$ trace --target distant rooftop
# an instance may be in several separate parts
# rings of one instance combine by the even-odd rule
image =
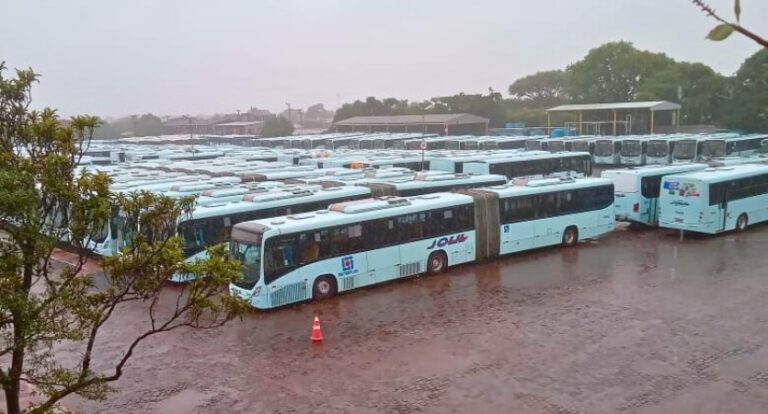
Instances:
[[[681,105],[673,102],[665,101],[641,101],[637,102],[602,103],[590,104],[567,104],[554,107],[547,110],[547,112],[566,112],[589,111],[612,110],[621,110],[644,109],[652,111],[664,111],[681,109]]]
[[[373,116],[360,116],[348,118],[344,120],[336,122],[335,125],[400,125],[423,124],[464,124],[485,123],[490,122],[488,118],[481,117],[476,115],[464,113],[457,113],[453,114],[436,114],[414,115]]]
[[[261,121],[237,121],[235,122],[228,122],[224,123],[216,124],[216,126],[249,126],[258,125],[264,123]]]

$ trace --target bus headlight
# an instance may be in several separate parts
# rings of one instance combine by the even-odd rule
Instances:
[[[257,297],[255,296],[259,296],[261,291],[261,287],[259,286],[253,290],[252,296]]]

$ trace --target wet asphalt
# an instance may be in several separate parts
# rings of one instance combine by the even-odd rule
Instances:
[[[768,413],[768,317],[768,226],[759,226],[741,234],[679,237],[677,233],[654,229],[633,229],[621,224],[614,233],[572,248],[548,248],[454,268],[444,275],[412,278],[344,294],[324,302],[301,304],[267,312],[254,312],[217,330],[180,329],[151,339],[138,349],[117,386],[120,391],[101,403],[73,397],[64,401],[67,407],[85,413],[553,413]],[[146,325],[146,305],[137,303],[124,307],[106,327],[97,347],[98,368],[107,369],[106,359],[119,357],[126,341]],[[319,345],[309,343],[313,315],[320,315],[325,341]],[[59,350],[65,363],[75,348]],[[177,287],[167,286],[170,295]]]

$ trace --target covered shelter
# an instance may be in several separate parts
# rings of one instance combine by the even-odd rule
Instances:
[[[334,132],[404,132],[446,135],[487,135],[489,119],[476,115],[464,113],[456,113],[454,114],[395,115],[391,116],[359,116],[349,118],[333,123]]]
[[[651,134],[655,132],[657,120],[656,112],[671,113],[671,121],[672,131],[667,127],[665,132],[676,132],[679,128],[680,112],[682,106],[677,103],[666,101],[640,101],[638,102],[600,103],[588,104],[569,104],[557,106],[547,110],[547,127],[551,132],[551,117],[553,113],[572,113],[577,115],[578,121],[566,123],[566,127],[578,128],[578,133],[583,135],[585,126],[598,123],[598,131],[601,124],[610,124],[613,135],[618,135],[618,127],[621,123],[625,127],[625,131],[631,131],[631,115],[628,121],[624,118],[619,121],[619,113],[628,113],[634,111],[647,111],[649,115],[647,131]],[[613,118],[603,121],[584,121],[584,113],[598,113],[600,112],[608,114]]]

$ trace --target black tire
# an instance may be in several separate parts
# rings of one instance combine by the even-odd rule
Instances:
[[[574,226],[570,226],[565,229],[563,233],[562,242],[563,246],[569,247],[574,246],[578,243],[578,229]]]
[[[336,279],[332,276],[326,275],[317,278],[313,285],[313,299],[318,300],[324,300],[333,297],[337,292],[337,284]]]
[[[429,255],[427,263],[427,273],[431,275],[442,273],[446,271],[448,267],[448,263],[446,254],[441,251],[437,251],[439,252],[434,252]]]
[[[746,214],[742,214],[738,216],[736,224],[735,230],[739,232],[742,232],[746,230],[748,226],[748,217]]]

